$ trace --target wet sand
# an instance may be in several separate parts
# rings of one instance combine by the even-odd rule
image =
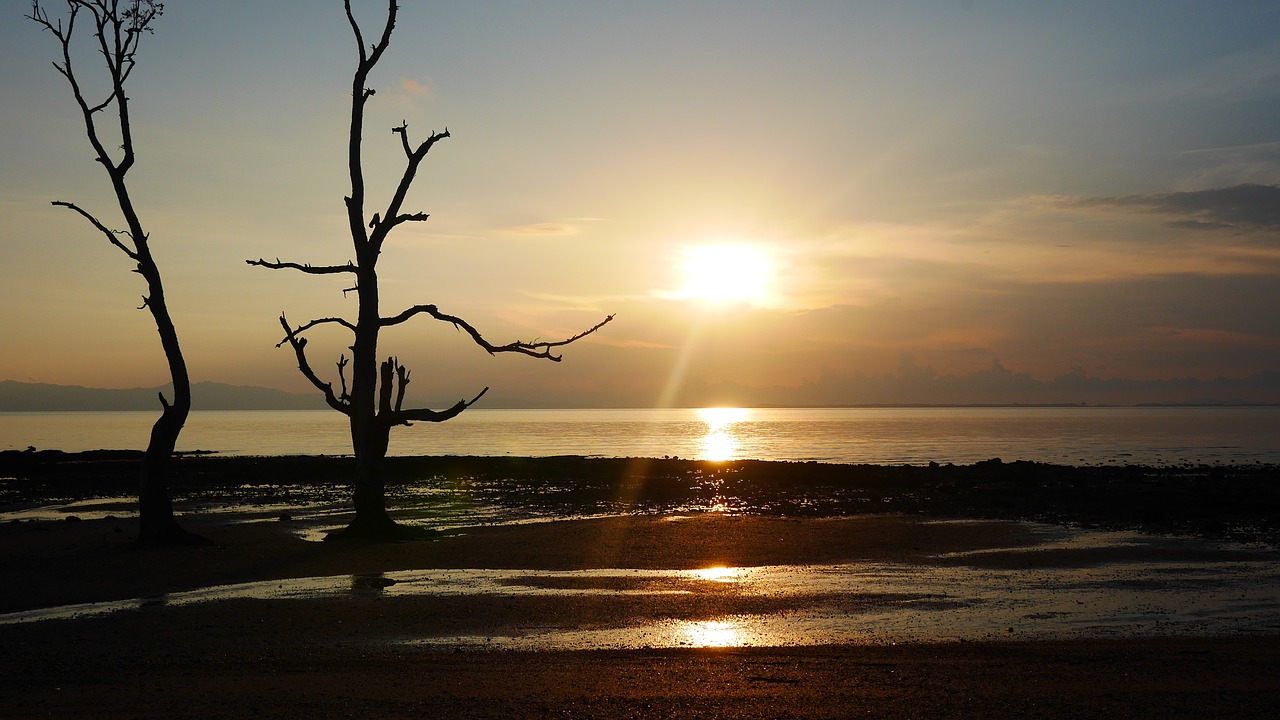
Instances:
[[[708,622],[742,616],[797,617],[808,607],[837,604],[849,614],[884,600],[868,592],[819,597],[793,593],[743,592],[701,584],[696,592],[646,592],[648,580],[629,579],[625,570],[685,571],[711,567],[824,566],[843,563],[884,563],[965,573],[1030,571],[1169,562],[1231,565],[1252,562],[1271,550],[1169,539],[1138,543],[1048,543],[1042,528],[1010,520],[957,521],[897,513],[796,518],[677,512],[457,528],[430,542],[367,546],[304,541],[310,531],[342,518],[297,507],[283,519],[276,505],[240,505],[211,513],[207,497],[183,500],[184,522],[216,543],[205,548],[144,548],[131,543],[132,521],[109,502],[89,518],[0,523],[0,614],[77,603],[141,599],[132,610],[75,619],[0,624],[0,715],[7,717],[430,717],[479,718],[537,717],[912,718],[952,717],[1139,718],[1272,717],[1280,701],[1280,635],[1259,631],[1215,637],[1169,636],[1150,629],[1120,638],[1025,640],[1017,627],[996,641],[961,642],[943,635],[932,640],[787,647],[696,647],[520,651],[485,649],[474,640],[567,628],[610,628],[651,621]],[[452,570],[529,570],[522,583],[575,592],[436,594],[397,594],[396,573]],[[181,604],[176,593],[232,583],[329,576],[349,584],[344,592],[319,596],[245,597]],[[562,574],[601,568],[616,570],[604,578]]]
[[[796,597],[724,593],[395,596],[378,588],[378,574],[417,569],[490,568],[566,571],[596,568],[664,569],[861,562],[937,564],[957,553],[975,567],[1091,566],[1137,551],[1188,560],[1232,562],[1255,550],[1177,543],[1133,549],[1089,546],[1042,551],[1035,528],[1014,521],[946,522],[896,515],[811,519],[738,517],[715,513],[604,518],[471,528],[433,541],[369,547],[299,540],[299,522],[225,513],[187,518],[190,525],[218,543],[206,548],[141,548],[128,542],[128,519],[7,523],[0,527],[0,555],[7,580],[0,592],[0,608],[6,612],[75,602],[151,598],[138,610],[85,618],[0,625],[0,692],[6,717],[617,717],[1101,717],[1271,717],[1280,696],[1280,643],[1275,636],[1157,637],[1063,641],[938,642],[759,648],[728,647],[516,652],[456,644],[420,644],[420,638],[489,635],[551,627],[603,627],[662,618],[701,621],[745,613],[784,615],[795,610]],[[235,582],[334,575],[350,577],[350,591],[337,597],[229,600],[166,605],[163,594]],[[615,577],[603,589],[619,590]]]

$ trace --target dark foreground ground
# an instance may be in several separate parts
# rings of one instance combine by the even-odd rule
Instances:
[[[1206,640],[862,647],[455,654],[379,647],[238,653],[229,648],[194,661],[159,648],[145,653],[109,654],[90,659],[77,652],[58,665],[68,677],[28,688],[5,683],[4,715],[11,718],[327,718],[847,718],[1195,718],[1274,718],[1280,692],[1274,669],[1280,655],[1274,640]]]
[[[712,619],[740,613],[783,613],[792,602],[840,602],[857,606],[857,597],[773,600],[718,591],[693,595],[395,596],[357,585],[354,577],[425,568],[590,569],[867,562],[928,563],[955,551],[1013,547],[1017,552],[983,555],[983,563],[1105,563],[1103,551],[1084,548],[1070,557],[1036,551],[1034,534],[1015,522],[932,523],[928,517],[1030,518],[1275,543],[1275,469],[1087,469],[995,462],[960,468],[876,468],[803,464],[545,459],[406,458],[393,460],[393,504],[417,502],[422,484],[471,496],[475,503],[558,513],[640,510],[640,515],[525,524],[477,526],[430,541],[377,546],[305,542],[281,506],[345,500],[346,459],[186,457],[178,506],[186,525],[215,542],[202,548],[143,548],[130,542],[134,522],[126,517],[11,522],[0,525],[0,613],[72,603],[150,597],[136,610],[86,618],[0,624],[0,717],[124,718],[686,718],[1272,718],[1280,704],[1280,637],[1256,636],[1019,642],[944,642],[898,645],[515,652],[414,644],[413,639],[542,626],[606,626],[643,618]],[[134,459],[126,454],[0,453],[0,510],[7,512],[33,503],[126,495],[133,490]],[[353,575],[352,593],[336,598],[165,604],[166,593],[235,582],[329,575]],[[737,509],[744,514],[688,513],[687,509]]]

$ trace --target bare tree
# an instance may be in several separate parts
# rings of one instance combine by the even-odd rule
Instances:
[[[341,535],[383,540],[409,539],[419,533],[396,523],[387,515],[382,468],[392,427],[419,421],[442,422],[457,416],[480,399],[488,390],[487,386],[470,400],[462,400],[445,410],[407,409],[402,405],[411,373],[393,357],[379,363],[377,344],[381,330],[423,315],[454,325],[490,354],[510,352],[560,362],[556,350],[594,332],[613,319],[612,315],[577,335],[558,341],[519,341],[494,346],[464,319],[440,311],[436,305],[416,305],[389,317],[380,314],[377,264],[391,231],[403,224],[428,220],[426,212],[407,212],[402,207],[420,165],[436,143],[451,136],[448,131],[436,132],[414,145],[405,122],[391,130],[398,136],[406,158],[404,171],[383,212],[366,217],[366,193],[361,150],[366,103],[376,92],[368,86],[368,77],[388,47],[398,13],[397,0],[389,0],[384,28],[375,42],[367,46],[361,27],[353,15],[350,0],[344,0],[345,11],[358,48],[358,65],[352,82],[348,156],[351,193],[344,199],[355,259],[342,265],[321,266],[261,259],[246,261],[251,265],[274,269],[289,269],[315,275],[351,275],[358,304],[356,321],[335,317],[317,318],[295,327],[283,315],[279,318],[286,337],[277,345],[291,344],[301,372],[323,394],[328,405],[349,418],[355,463],[354,500],[355,518]],[[354,335],[350,360],[343,353],[336,363],[339,388],[319,377],[307,359],[305,332],[319,325],[339,325]]]
[[[88,141],[109,177],[126,229],[114,230],[96,216],[72,202],[56,201],[52,205],[65,207],[81,215],[112,244],[136,264],[135,271],[145,279],[148,289],[141,302],[154,319],[171,375],[174,398],[170,404],[161,392],[162,414],[154,424],[141,467],[139,498],[140,519],[139,542],[201,544],[208,541],[180,528],[173,514],[168,475],[171,456],[190,409],[190,380],[166,301],[161,276],[150,249],[149,241],[130,195],[125,176],[136,163],[126,82],[133,71],[141,38],[153,32],[153,22],[163,14],[163,4],[148,0],[66,0],[68,14],[53,20],[39,0],[34,0],[29,18],[54,35],[61,48],[61,60],[52,62],[55,68],[68,82],[84,122]],[[73,42],[78,22],[90,23],[94,41],[90,45],[105,66],[109,86],[96,94],[102,99],[89,99],[73,65]],[[119,142],[118,158],[108,152],[106,135]]]

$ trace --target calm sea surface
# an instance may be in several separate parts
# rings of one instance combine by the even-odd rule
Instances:
[[[1183,464],[1280,463],[1280,407],[1245,408],[904,408],[770,409],[470,410],[446,424],[421,423],[392,431],[392,455],[470,455],[650,457],[670,456],[705,459],[754,459],[888,464],[967,463],[992,458],[1076,464]],[[194,411],[180,439],[179,450],[213,450],[226,455],[338,454],[351,452],[344,418],[333,411]],[[61,412],[57,413],[0,413],[0,449],[142,449],[157,412]]]

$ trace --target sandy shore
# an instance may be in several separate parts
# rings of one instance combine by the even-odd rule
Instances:
[[[897,515],[807,519],[739,517],[716,514],[636,516],[470,528],[433,541],[368,547],[299,540],[299,522],[223,513],[190,516],[187,523],[218,543],[208,548],[142,548],[129,543],[129,519],[7,523],[0,527],[0,554],[7,581],[0,590],[0,609],[7,612],[64,604],[151,597],[140,609],[72,620],[0,624],[1,693],[5,717],[715,717],[738,718],[813,717],[1271,717],[1280,699],[1280,641],[1268,636],[1019,642],[958,642],[755,648],[687,648],[519,652],[408,642],[414,638],[505,633],[513,628],[610,626],[660,617],[699,621],[746,613],[785,615],[797,599],[722,593],[623,594],[610,578],[598,594],[391,596],[353,578],[413,569],[488,568],[540,570],[665,569],[858,562],[929,564],[950,553],[977,551],[984,567],[1025,567],[1030,563],[1091,565],[1115,558],[1116,547],[1043,552],[1028,525],[1012,522],[937,522]],[[166,605],[164,594],[228,583],[333,575],[353,577],[350,591],[338,597],[228,600]],[[1203,546],[1167,551],[1205,559]]]
[[[202,549],[135,546],[129,506],[110,499],[131,487],[132,459],[120,453],[75,455],[7,453],[0,467],[0,509],[14,518],[33,506],[70,501],[72,508],[0,524],[0,717],[146,718],[511,717],[935,718],[940,717],[1147,718],[1272,717],[1280,702],[1280,615],[1270,586],[1258,606],[1234,588],[1216,594],[1237,604],[1239,630],[1207,637],[1194,622],[1177,625],[1168,607],[1115,607],[1144,622],[1137,631],[1034,636],[1015,620],[997,633],[964,635],[957,627],[999,603],[960,603],[953,582],[1015,597],[1035,592],[1070,606],[1025,615],[1050,628],[1080,608],[1106,614],[1112,591],[1213,591],[1218,576],[1205,570],[1280,566],[1275,549],[1203,541],[1274,536],[1275,469],[1182,471],[1104,470],[990,463],[958,468],[864,468],[748,463],[712,466],[684,461],[402,459],[395,467],[407,480],[392,488],[393,503],[418,523],[453,527],[432,541],[372,546],[304,541],[344,519],[341,460],[187,458],[180,504],[186,526],[215,541]],[[783,628],[816,616],[858,619],[873,629],[852,642],[719,648],[726,619],[765,618]],[[713,627],[709,640],[648,648],[591,632],[646,625]],[[1089,525],[1169,531],[1191,528],[1202,540],[1087,541],[1090,534],[1020,521],[1060,519]],[[775,589],[769,583],[788,567],[820,577],[865,566],[878,568],[879,585]],[[690,577],[689,571],[719,566],[761,569],[763,580],[737,584]],[[916,608],[934,623],[879,637],[874,629]],[[538,514],[607,512],[619,506],[646,512],[545,522],[510,522]],[[80,616],[32,621],[31,612],[79,603]],[[536,651],[513,650],[503,637],[553,638]],[[204,588],[267,581],[238,593]],[[569,631],[586,632],[574,650],[561,642]],[[297,591],[321,577],[325,592]]]

